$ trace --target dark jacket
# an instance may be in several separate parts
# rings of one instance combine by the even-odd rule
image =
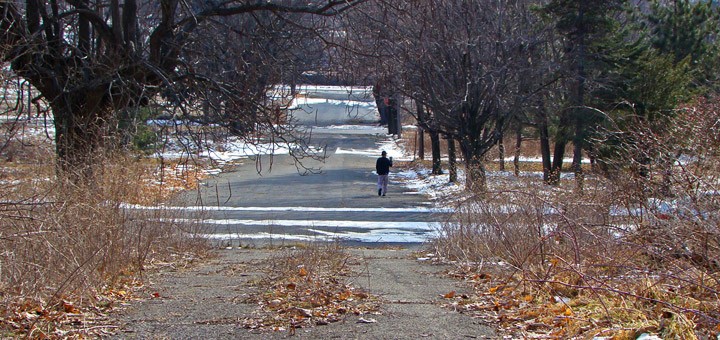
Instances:
[[[390,167],[392,167],[392,161],[385,157],[381,157],[377,159],[376,166],[376,170],[378,175],[388,175],[389,173]]]

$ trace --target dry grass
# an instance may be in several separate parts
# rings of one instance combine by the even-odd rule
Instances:
[[[578,194],[573,181],[565,181],[558,187],[543,185],[540,178],[524,177],[493,177],[492,190],[459,203],[454,223],[447,224],[431,245],[440,256],[459,264],[456,276],[474,285],[476,294],[472,299],[457,299],[455,303],[458,308],[497,323],[507,332],[521,338],[589,338],[601,336],[617,339],[634,339],[642,333],[657,334],[664,338],[689,339],[717,337],[720,331],[720,196],[716,187],[720,173],[720,144],[716,137],[717,114],[697,114],[675,124],[678,129],[666,138],[638,128],[638,138],[652,135],[644,150],[627,150],[629,154],[640,154],[650,149],[660,154],[683,154],[692,156],[693,161],[668,168],[652,167],[648,177],[633,175],[632,169],[640,167],[627,159],[607,178],[594,175],[587,178],[582,195]],[[675,136],[687,136],[687,144],[672,140]]]
[[[458,275],[475,285],[477,294],[473,300],[457,302],[470,311],[491,312],[497,322],[510,332],[523,337],[544,336],[562,337],[615,336],[621,338],[633,338],[641,332],[653,332],[668,338],[692,338],[696,336],[717,336],[720,323],[720,273],[715,261],[719,254],[717,233],[711,235],[706,228],[699,228],[697,221],[685,220],[681,215],[665,219],[660,211],[648,206],[643,214],[623,216],[611,213],[636,200],[628,196],[626,189],[597,179],[583,197],[575,196],[571,187],[555,189],[543,188],[534,183],[507,183],[504,190],[488,193],[481,198],[468,200],[461,207],[454,224],[448,224],[433,244],[436,252],[446,258],[464,264]],[[705,221],[716,226],[718,221]]]
[[[260,308],[255,316],[245,319],[243,323],[246,328],[263,331],[287,331],[294,336],[296,328],[306,328],[341,321],[348,314],[362,315],[379,313],[379,300],[365,292],[347,283],[347,277],[354,275],[349,266],[356,262],[338,243],[311,243],[304,246],[284,249],[282,253],[270,261],[265,277],[259,285],[262,289],[253,302],[259,304]]]
[[[185,253],[202,254],[206,245],[187,236],[192,227],[160,222],[170,216],[168,212],[160,210],[137,211],[124,209],[123,203],[158,204],[171,195],[172,189],[193,184],[197,177],[190,173],[166,177],[162,181],[157,176],[157,164],[126,157],[107,158],[98,172],[98,185],[83,187],[56,180],[50,143],[20,143],[11,151],[24,156],[0,163],[0,304],[0,337],[30,336],[34,338],[57,337],[78,337],[103,334],[104,326],[97,326],[105,317],[105,312],[119,299],[127,298],[132,287],[140,284],[143,271],[155,261],[168,260]]]

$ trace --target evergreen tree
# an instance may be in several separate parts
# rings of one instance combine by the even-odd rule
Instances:
[[[707,85],[714,79],[718,65],[718,48],[717,39],[719,28],[718,22],[720,18],[717,10],[713,5],[713,1],[701,1],[679,0],[665,1],[653,0],[652,7],[645,20],[652,48],[656,50],[659,55],[670,55],[675,65],[680,64],[687,59],[688,63],[688,71],[692,73],[695,87]]]
[[[571,137],[574,145],[573,167],[579,187],[582,187],[582,171],[581,167],[582,149],[586,136],[589,119],[595,115],[592,111],[586,109],[588,102],[588,82],[593,81],[593,76],[598,73],[605,48],[602,43],[612,30],[615,23],[614,15],[620,11],[626,0],[595,1],[589,0],[552,0],[542,10],[552,21],[556,30],[563,38],[562,44],[566,53],[562,61],[566,66],[566,72],[567,86],[566,90],[567,106],[560,114],[553,159],[550,183],[557,183],[562,166],[565,148]]]

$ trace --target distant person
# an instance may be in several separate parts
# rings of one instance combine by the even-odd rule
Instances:
[[[388,160],[386,151],[382,151],[381,157],[377,159],[376,164],[376,170],[378,177],[378,183],[377,181],[378,189],[378,196],[385,196],[387,191],[389,171],[393,164],[391,156]]]

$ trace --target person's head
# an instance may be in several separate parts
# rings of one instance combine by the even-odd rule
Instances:
[[[387,154],[386,151],[382,151],[381,153],[382,157],[386,157]]]

